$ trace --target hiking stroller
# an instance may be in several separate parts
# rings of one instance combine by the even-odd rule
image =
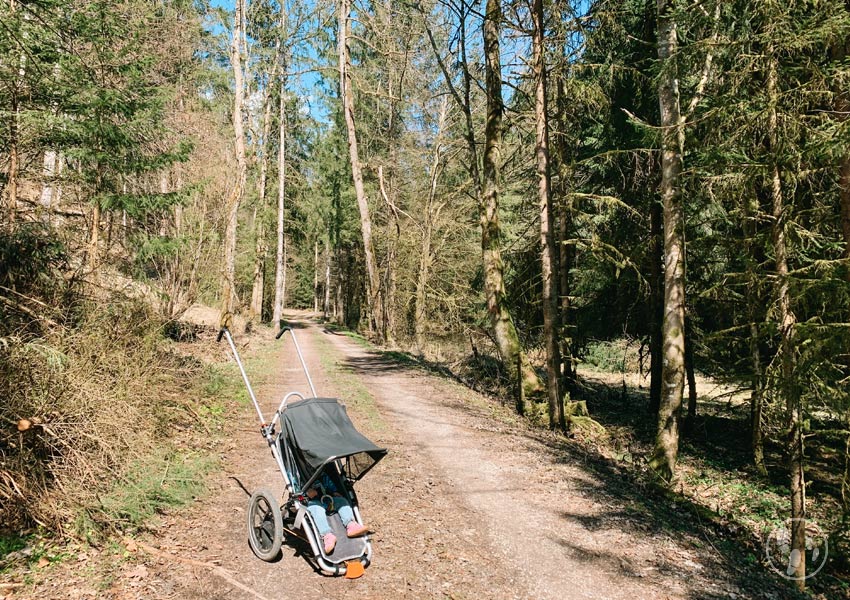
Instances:
[[[314,520],[307,509],[307,490],[326,473],[338,492],[348,500],[357,523],[363,524],[353,484],[360,479],[386,455],[387,450],[378,447],[357,431],[348,416],[344,405],[336,399],[318,397],[293,330],[289,327],[282,328],[276,339],[280,339],[286,332],[290,333],[311,393],[309,398],[296,391],[290,391],[283,398],[270,423],[265,420],[229,331],[225,326],[219,333],[218,340],[226,338],[260,420],[262,433],[282,474],[284,485],[283,501],[270,489],[262,488],[253,493],[249,502],[247,523],[249,543],[254,553],[264,561],[274,561],[279,555],[285,531],[306,541],[310,547],[318,568],[328,575],[344,575],[349,578],[359,577],[371,561],[372,548],[369,536],[348,538],[338,513],[328,514],[328,521],[338,541],[331,553],[326,553]]]

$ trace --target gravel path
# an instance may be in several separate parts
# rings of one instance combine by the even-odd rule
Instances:
[[[373,563],[358,581],[317,574],[303,555],[304,547],[284,546],[281,560],[268,564],[254,557],[247,544],[245,514],[249,492],[265,486],[282,493],[282,480],[259,432],[254,407],[246,405],[234,419],[231,436],[220,449],[224,469],[215,476],[209,493],[190,508],[165,517],[158,530],[141,544],[107,589],[97,590],[97,598],[182,598],[275,599],[304,598],[603,599],[653,599],[781,597],[743,567],[731,565],[705,533],[672,507],[652,507],[616,473],[587,468],[586,459],[555,435],[530,429],[507,410],[455,383],[416,368],[403,367],[343,336],[303,320],[296,332],[319,395],[343,398],[358,429],[378,444],[390,448],[389,456],[357,485],[364,520],[375,530]],[[290,340],[272,343],[267,329],[250,343],[275,372],[257,392],[265,412],[271,413],[286,392],[307,389]],[[91,589],[82,584],[58,586],[56,596],[43,586],[41,597],[91,597]]]

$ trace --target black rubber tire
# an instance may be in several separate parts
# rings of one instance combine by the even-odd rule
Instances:
[[[261,488],[251,496],[247,513],[247,526],[249,545],[257,557],[265,561],[274,561],[280,553],[283,537],[283,528],[281,510],[274,493],[267,488]]]

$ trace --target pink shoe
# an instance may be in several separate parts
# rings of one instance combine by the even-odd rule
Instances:
[[[346,533],[349,538],[358,537],[365,535],[370,530],[365,526],[354,521],[351,521],[346,528]]]
[[[337,541],[336,536],[332,533],[328,533],[322,537],[324,548],[325,554],[330,554],[335,547]]]

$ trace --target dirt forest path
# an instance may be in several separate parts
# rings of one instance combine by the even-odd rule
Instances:
[[[282,492],[281,478],[259,433],[254,408],[247,405],[231,426],[232,435],[221,450],[224,465],[208,494],[193,507],[170,517],[147,542],[165,555],[137,554],[144,577],[125,574],[113,584],[111,597],[259,599],[319,598],[586,599],[718,598],[779,597],[728,564],[703,534],[684,532],[620,494],[609,494],[604,482],[581,466],[582,459],[560,445],[555,436],[530,430],[506,410],[451,381],[391,362],[352,339],[301,319],[296,332],[319,395],[343,398],[358,429],[391,452],[357,487],[364,519],[375,530],[373,563],[359,580],[325,577],[314,571],[299,549],[284,545],[282,559],[270,564],[255,558],[247,544],[245,514],[249,492],[266,485]],[[262,340],[267,366],[276,373],[256,392],[269,414],[287,391],[307,390],[290,339],[284,343]],[[190,557],[196,564],[169,558],[176,556]]]

